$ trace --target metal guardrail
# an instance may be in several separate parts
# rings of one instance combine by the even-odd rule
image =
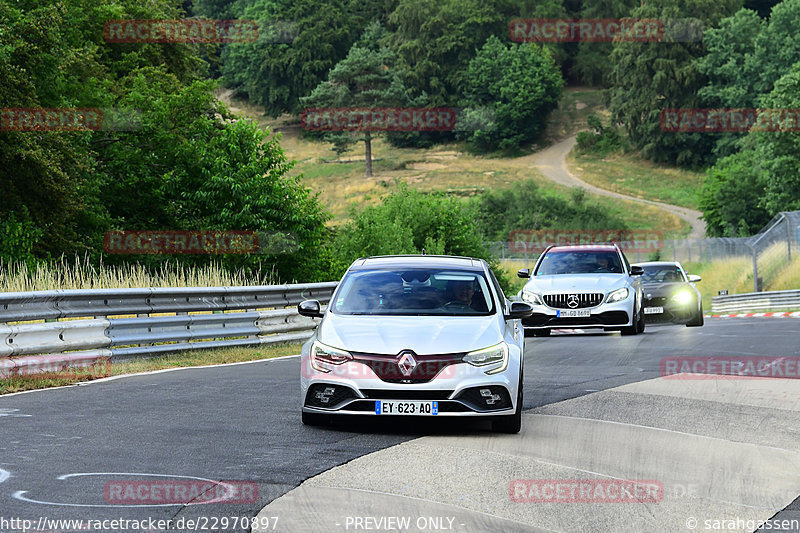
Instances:
[[[783,291],[775,291],[748,293],[734,295],[720,296],[712,297],[712,313],[728,313],[744,311],[766,311],[796,309],[800,309],[800,290],[785,290]]]
[[[248,346],[306,340],[316,326],[313,319],[300,316],[294,306],[304,299],[316,299],[323,303],[328,303],[337,282],[243,287],[209,287],[37,291],[0,294],[0,376],[87,367],[98,362],[127,357],[145,357],[192,349]],[[15,324],[8,323],[45,320],[46,322]]]

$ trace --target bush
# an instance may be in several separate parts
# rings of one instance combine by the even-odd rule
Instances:
[[[557,107],[564,83],[559,70],[547,49],[529,44],[508,46],[492,35],[469,63],[466,80],[464,121],[466,125],[458,128],[470,130],[464,136],[478,150],[514,149],[539,137],[545,129],[547,115]]]
[[[623,139],[617,127],[612,124],[604,125],[601,118],[593,114],[587,117],[587,122],[593,131],[583,131],[578,133],[576,139],[579,153],[591,153],[603,156],[625,149]]]
[[[483,235],[473,207],[461,200],[439,193],[427,194],[410,188],[405,184],[400,184],[393,192],[382,198],[381,204],[367,207],[360,211],[352,213],[353,220],[340,230],[334,241],[336,277],[340,276],[355,259],[372,255],[417,254],[424,250],[428,254],[458,255],[485,259],[490,263],[504,288],[509,287],[509,282],[503,275],[485,244]]]
[[[623,230],[627,229],[624,221],[609,213],[599,206],[587,203],[584,189],[572,189],[570,200],[543,194],[532,179],[511,188],[488,191],[476,197],[473,201],[478,214],[478,221],[482,232],[492,240],[507,240],[510,232],[514,230],[537,230],[546,229],[575,230]]]

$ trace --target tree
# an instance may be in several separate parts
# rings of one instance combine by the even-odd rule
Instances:
[[[719,28],[710,28],[704,33],[703,41],[707,49],[706,55],[696,59],[697,70],[708,78],[707,84],[698,91],[703,107],[726,108],[751,108],[756,105],[760,96],[755,86],[761,76],[759,67],[753,60],[756,39],[766,25],[756,12],[742,9],[732,16],[722,19]],[[713,154],[717,157],[724,157],[737,151],[742,134],[726,132],[717,135]]]
[[[610,69],[609,57],[613,48],[612,43],[604,42],[579,42],[574,62],[570,69],[570,73],[582,83],[593,86],[606,86],[606,78]],[[629,17],[634,8],[642,4],[637,0],[596,0],[583,2],[580,14],[580,19],[601,19]]]
[[[108,229],[237,230],[289,233],[297,246],[290,255],[263,249],[261,255],[226,257],[223,264],[239,267],[256,266],[260,261],[272,265],[282,279],[312,279],[326,266],[317,264],[317,251],[324,241],[327,216],[316,200],[298,179],[285,176],[292,167],[276,138],[270,137],[250,120],[235,120],[213,95],[214,82],[197,82],[185,87],[158,68],[138,71],[120,82],[129,88],[124,104],[142,110],[142,128],[132,132],[117,132],[105,151],[97,169],[99,197],[108,226],[93,233],[99,237]],[[202,262],[210,258],[181,258],[185,262]]]
[[[547,49],[530,43],[505,45],[497,37],[491,36],[471,61],[467,70],[465,89],[466,121],[474,124],[476,129],[467,133],[467,138],[480,150],[517,148],[522,144],[536,139],[545,129],[547,114],[556,107],[563,87],[563,79]]]
[[[282,279],[330,279],[321,249],[327,236],[326,215],[314,197],[297,180],[286,176],[292,167],[277,141],[247,121],[236,121],[214,97],[215,82],[197,80],[205,73],[200,55],[203,46],[182,44],[112,43],[103,42],[103,23],[110,19],[175,19],[183,16],[172,0],[85,0],[57,1],[22,0],[14,5],[0,1],[0,108],[29,107],[95,107],[105,109],[137,109],[140,120],[118,129],[106,127],[107,112],[100,131],[56,132],[0,131],[0,185],[4,194],[0,212],[0,257],[30,262],[82,251],[96,259],[103,253],[103,233],[109,230],[232,230],[277,231],[292,234],[296,245],[294,253],[227,257],[225,264],[257,268],[260,262],[268,263]],[[180,257],[183,264],[214,260],[208,257]],[[136,261],[155,265],[165,257],[135,257]],[[108,262],[130,261],[130,257],[114,256]]]
[[[424,97],[429,105],[436,107],[456,104],[457,95],[462,94],[467,78],[466,69],[477,49],[492,35],[507,38],[508,6],[497,0],[400,0],[395,11],[389,16],[389,27],[392,32],[387,38],[390,47],[397,52],[399,66],[404,72],[404,77],[412,98]]]
[[[172,1],[156,0],[143,5],[135,0],[73,0],[69,2],[28,0],[17,2],[0,2],[0,108],[113,107],[118,94],[117,79],[131,70],[151,63],[164,65],[165,70],[185,82],[203,73],[195,47],[184,45],[140,44],[108,44],[103,41],[103,25],[106,20],[131,18],[154,19],[174,19],[180,16]],[[0,206],[0,220],[12,225],[22,223],[33,240],[30,249],[36,257],[58,256],[62,253],[85,250],[90,237],[81,229],[81,221],[93,207],[91,195],[87,195],[96,162],[97,139],[101,134],[90,132],[0,131],[0,184],[4,200]]]
[[[740,152],[720,160],[708,173],[704,182],[701,206],[711,234],[726,235],[752,233],[769,221],[772,216],[781,211],[800,209],[800,134],[796,114],[782,115],[766,111],[775,127],[763,132],[754,127],[742,140]],[[774,84],[774,89],[760,100],[767,110],[795,110],[800,107],[800,63],[796,63],[787,73]]]
[[[762,170],[754,150],[744,150],[735,154],[720,159],[707,171],[703,183],[699,205],[706,223],[706,233],[711,236],[739,237],[751,235],[766,224],[771,218],[769,212],[759,205],[759,199],[764,195],[764,181]]]
[[[782,110],[789,110],[789,114],[780,119],[777,115],[779,132],[754,131],[750,133],[755,139],[757,153],[765,171],[765,193],[762,204],[770,213],[774,214],[780,211],[796,210],[800,209],[800,132],[796,110],[800,108],[800,62],[794,64],[783,77],[776,81],[770,94],[761,99],[765,109]]]
[[[329,107],[334,108],[374,108],[400,106],[407,106],[412,104],[398,70],[395,66],[395,57],[388,47],[381,44],[386,30],[375,22],[368,26],[360,40],[351,48],[346,57],[331,70],[326,81],[319,84],[308,97],[301,99],[302,104],[309,108]],[[372,177],[371,130],[367,129],[362,138],[365,144],[365,176]],[[351,134],[341,133],[346,136]]]
[[[703,42],[665,42],[661,43],[616,41],[611,57],[612,69],[609,80],[610,109],[615,122],[623,123],[633,145],[651,160],[691,167],[704,165],[712,159],[713,137],[705,133],[675,133],[662,131],[660,124],[660,112],[667,108],[701,108],[701,101],[696,92],[707,83],[705,76],[698,71],[694,60],[705,53]],[[684,19],[689,18],[698,19],[705,27],[715,25],[722,18],[734,12],[740,6],[740,0],[651,0],[634,10],[631,16],[641,18]]]
[[[261,32],[264,36],[252,43],[235,43],[225,46],[222,52],[222,71],[225,84],[250,99],[253,103],[264,106],[266,114],[273,116],[286,112],[294,113],[299,110],[299,99],[309,94],[324,78],[330,69],[343,59],[370,19],[361,17],[385,16],[385,11],[391,8],[392,2],[373,2],[369,0],[295,0],[290,2],[274,0],[251,0],[238,14],[242,18],[256,20],[261,28],[268,28],[277,23],[286,23],[293,34],[288,42],[277,42],[268,31]]]

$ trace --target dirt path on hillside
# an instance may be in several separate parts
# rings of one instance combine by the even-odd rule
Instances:
[[[592,193],[651,205],[662,209],[688,222],[692,227],[689,238],[705,238],[705,222],[700,218],[702,213],[692,209],[676,206],[664,203],[630,196],[600,188],[579,179],[570,172],[566,164],[566,157],[576,142],[576,136],[571,136],[535,154],[533,160],[534,166],[546,177],[559,184],[570,187],[581,187]]]

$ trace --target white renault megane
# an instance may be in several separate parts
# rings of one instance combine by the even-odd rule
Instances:
[[[324,313],[317,300],[306,300],[297,306],[301,315],[323,319],[314,334],[302,348],[301,361],[302,420],[306,424],[318,424],[331,415],[490,417],[495,431],[517,433],[521,423],[524,335],[520,321],[531,314],[533,308],[525,302],[508,302],[488,264],[484,260],[460,257],[423,255],[372,257],[355,261],[344,275]]]

